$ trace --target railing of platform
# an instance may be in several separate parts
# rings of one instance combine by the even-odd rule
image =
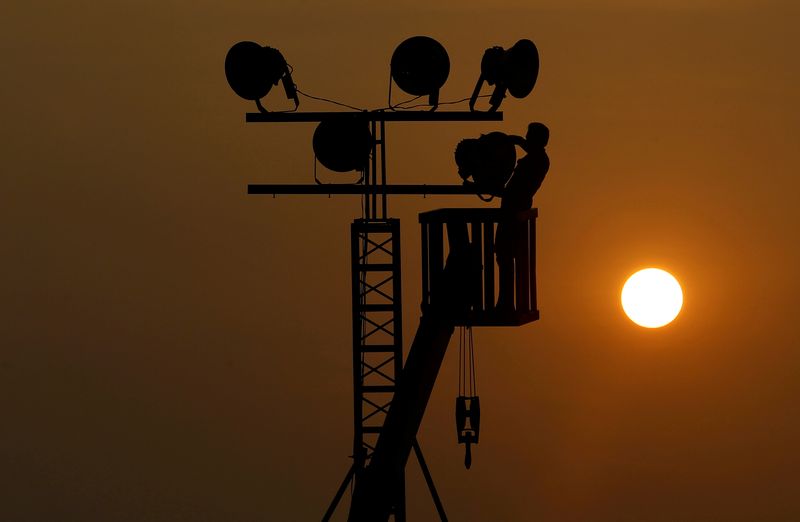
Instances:
[[[538,319],[536,280],[536,226],[537,209],[514,213],[501,209],[446,208],[420,213],[422,248],[422,312],[445,313],[458,324],[480,326],[502,326],[519,325]],[[506,240],[513,239],[511,247],[514,261],[513,289],[506,289],[513,297],[513,306],[500,309],[496,306],[499,291],[498,268],[496,261],[496,239],[498,226],[507,227]],[[459,293],[466,301],[456,311],[443,309],[446,301],[450,302],[452,296],[445,295],[454,288],[447,288],[445,270],[448,260],[455,253],[462,257],[460,262],[465,268],[459,275]]]

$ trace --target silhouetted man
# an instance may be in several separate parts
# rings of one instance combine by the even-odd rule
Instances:
[[[526,236],[527,228],[524,222],[520,222],[514,214],[531,209],[534,195],[541,185],[549,169],[549,159],[544,149],[549,140],[549,130],[543,123],[535,122],[528,126],[526,137],[512,136],[514,143],[522,148],[527,154],[518,161],[510,179],[501,193],[501,208],[510,213],[509,217],[498,224],[495,245],[499,275],[499,291],[497,309],[514,310],[514,301],[515,263],[518,271],[526,268],[518,266],[521,250],[527,246]]]

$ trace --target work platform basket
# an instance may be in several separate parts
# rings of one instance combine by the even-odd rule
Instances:
[[[535,226],[538,213],[537,209],[520,212],[511,212],[501,209],[446,208],[420,213],[422,252],[422,313],[445,314],[458,326],[517,326],[537,320],[540,316],[537,308]],[[496,307],[499,281],[496,260],[496,236],[499,223],[508,230],[513,230],[514,273],[513,280],[513,306]],[[461,264],[468,268],[457,275],[459,301],[458,306],[452,306],[453,284],[445,273],[448,257],[454,250],[460,252]]]

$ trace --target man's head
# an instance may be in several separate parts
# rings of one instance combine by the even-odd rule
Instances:
[[[547,145],[549,140],[549,128],[540,122],[534,122],[529,124],[526,136],[526,140],[530,145],[543,147]]]

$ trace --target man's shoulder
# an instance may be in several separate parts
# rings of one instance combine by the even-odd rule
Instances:
[[[549,164],[549,158],[544,148],[538,148],[530,151],[518,161],[518,163],[527,166],[532,166],[536,164]]]

